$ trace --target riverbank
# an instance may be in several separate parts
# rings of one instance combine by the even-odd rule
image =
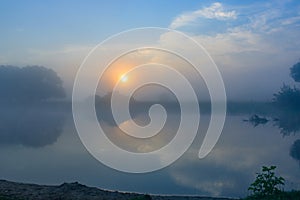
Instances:
[[[104,190],[94,187],[89,187],[76,182],[74,183],[64,183],[58,186],[42,185],[22,183],[13,182],[4,180],[0,180],[0,200],[46,200],[44,199],[53,200],[232,200],[234,199],[226,198],[200,197],[192,196],[171,196],[149,195],[134,193],[130,193],[116,192]]]

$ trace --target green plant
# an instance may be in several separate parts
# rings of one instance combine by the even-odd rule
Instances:
[[[276,168],[276,166],[272,166],[268,167],[264,166],[262,168],[262,172],[257,174],[255,181],[252,183],[248,189],[250,191],[252,191],[254,196],[259,197],[264,197],[274,195],[281,193],[282,189],[281,191],[280,186],[284,186],[284,178],[282,177],[278,177],[276,176],[274,171]]]

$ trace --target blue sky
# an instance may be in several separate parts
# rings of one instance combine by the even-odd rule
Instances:
[[[280,87],[283,82],[290,83],[288,67],[299,61],[300,55],[299,41],[300,29],[300,2],[296,0],[270,1],[239,1],[235,0],[223,1],[192,1],[166,0],[140,1],[136,0],[128,1],[95,1],[91,0],[85,1],[43,1],[31,0],[27,1],[3,0],[0,3],[0,24],[1,28],[0,47],[0,64],[25,65],[42,65],[55,69],[64,79],[66,88],[70,89],[78,67],[84,57],[90,49],[106,38],[121,31],[133,28],[150,26],[172,28],[186,33],[192,36],[206,48],[212,56],[222,72],[229,96],[233,98],[248,95],[263,99],[269,99],[274,91]],[[259,84],[264,86],[259,91],[255,90]],[[275,76],[273,80],[267,79],[270,75]],[[242,80],[245,84],[240,84]]]
[[[172,19],[183,10],[193,8],[193,4],[179,4],[180,1],[101,1],[1,1],[1,24],[3,28],[2,36],[5,37],[6,41],[15,43],[20,42],[24,44],[26,39],[27,44],[32,43],[37,46],[66,43],[77,43],[96,42],[118,32],[128,29],[145,26],[156,26],[167,27]]]
[[[158,0],[150,1],[140,1],[136,0],[128,1],[115,0],[111,1],[97,1],[93,0],[85,1],[68,1],[64,0],[60,1],[41,1],[31,0],[27,1],[7,0],[2,0],[0,10],[0,21],[2,29],[1,38],[2,48],[14,48],[22,46],[39,47],[51,47],[56,45],[98,42],[111,35],[127,29],[149,26],[169,27],[172,20],[181,14],[198,10],[204,7],[208,7],[217,1],[189,1],[172,0],[162,1]],[[269,3],[258,1],[222,1],[218,1],[228,8],[237,8],[245,13],[238,12],[238,19],[233,21],[235,24],[239,22],[242,23],[247,20],[247,16],[259,11],[267,9],[261,5],[266,5]],[[286,3],[283,9],[289,10],[292,14],[297,14],[297,1]],[[219,21],[200,19],[196,25],[198,28],[210,27],[212,23],[216,23]],[[274,3],[270,1],[274,8],[281,7],[282,3]],[[223,27],[227,24],[220,23],[218,25]],[[217,31],[221,29],[219,27],[215,27]],[[193,30],[198,30],[195,26]],[[260,4],[257,6],[253,5]]]

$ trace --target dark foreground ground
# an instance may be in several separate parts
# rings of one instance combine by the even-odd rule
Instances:
[[[88,187],[84,185],[77,183],[65,183],[61,185],[57,186],[38,185],[34,184],[28,184],[12,182],[3,180],[0,180],[0,200],[233,200],[228,198],[217,198],[203,197],[181,196],[166,196],[148,195],[133,193],[126,193],[107,191],[103,190],[93,187]]]

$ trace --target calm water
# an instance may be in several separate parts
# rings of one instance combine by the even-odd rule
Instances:
[[[285,189],[300,189],[300,168],[299,161],[290,152],[294,142],[300,139],[300,134],[296,132],[285,136],[278,127],[272,125],[277,122],[271,122],[254,127],[242,120],[250,115],[228,115],[223,132],[217,144],[211,153],[205,158],[200,160],[197,156],[208,122],[209,115],[202,115],[199,132],[192,146],[182,157],[169,167],[155,172],[144,174],[129,174],[116,171],[105,166],[93,158],[86,150],[79,139],[74,124],[70,110],[58,108],[30,108],[12,106],[1,109],[0,119],[0,178],[14,181],[44,184],[59,184],[66,182],[78,181],[84,184],[111,190],[129,191],[160,194],[179,194],[241,197],[248,194],[247,189],[249,185],[255,178],[255,172],[259,172],[262,165],[274,165],[278,166],[277,173],[286,179]],[[173,128],[177,126],[177,122],[170,120],[161,137],[152,141],[154,148],[160,147],[163,143],[172,139]],[[126,141],[124,147],[132,148],[138,151],[144,144],[131,143],[125,139],[118,140],[118,134],[110,124],[106,122],[107,130],[111,131],[113,141],[118,142]],[[171,119],[178,119],[179,113],[170,114]],[[143,115],[138,119],[143,121]],[[299,153],[299,148],[294,151]]]

